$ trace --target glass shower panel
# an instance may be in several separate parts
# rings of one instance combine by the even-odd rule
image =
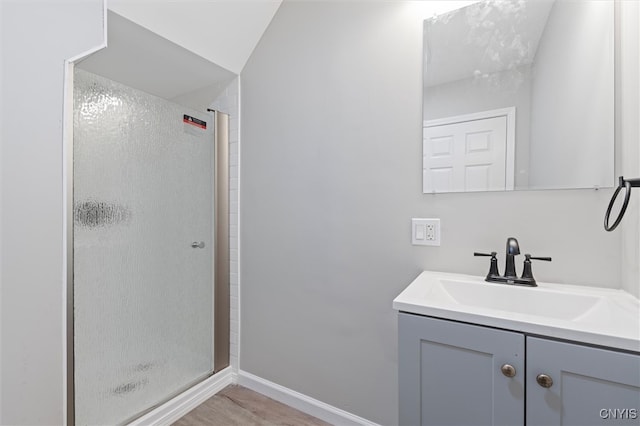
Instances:
[[[74,84],[74,332],[76,425],[123,423],[212,373],[213,292],[212,287],[213,251],[212,207],[213,191],[213,119],[208,113],[197,112],[76,68]]]

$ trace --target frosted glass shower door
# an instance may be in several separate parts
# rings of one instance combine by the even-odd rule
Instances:
[[[213,120],[209,114],[188,110],[181,106],[76,68],[74,84],[74,304],[75,407],[76,425],[115,424],[127,421],[212,373],[213,288],[212,283],[213,255]]]

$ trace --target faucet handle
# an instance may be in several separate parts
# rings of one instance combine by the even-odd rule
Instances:
[[[498,252],[493,251],[490,253],[484,253],[474,252],[474,256],[479,256],[492,257],[496,257],[497,253]]]
[[[537,260],[548,261],[552,261],[552,258],[550,257],[534,257],[529,254],[525,254],[525,261],[528,260]]]
[[[488,281],[490,278],[495,277],[499,277],[500,275],[498,270],[497,257],[496,259],[497,252],[493,251],[490,253],[484,253],[474,252],[474,256],[480,256],[491,257],[490,262],[490,269],[488,274],[487,275],[486,280]]]
[[[553,261],[551,257],[534,257],[529,254],[525,254],[525,259],[524,264],[523,273],[521,278],[525,280],[530,280],[533,285],[535,285],[535,278],[533,277],[531,265],[531,260]]]

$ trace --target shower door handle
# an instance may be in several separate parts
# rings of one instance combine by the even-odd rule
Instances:
[[[200,242],[193,242],[191,245],[191,247],[195,249],[195,248],[199,248],[201,249],[205,247],[205,243],[202,241]]]

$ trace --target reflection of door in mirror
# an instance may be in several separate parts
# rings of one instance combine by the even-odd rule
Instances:
[[[423,193],[490,191],[514,190],[515,108],[506,108],[501,110],[496,110],[434,120],[425,121],[423,131]]]

